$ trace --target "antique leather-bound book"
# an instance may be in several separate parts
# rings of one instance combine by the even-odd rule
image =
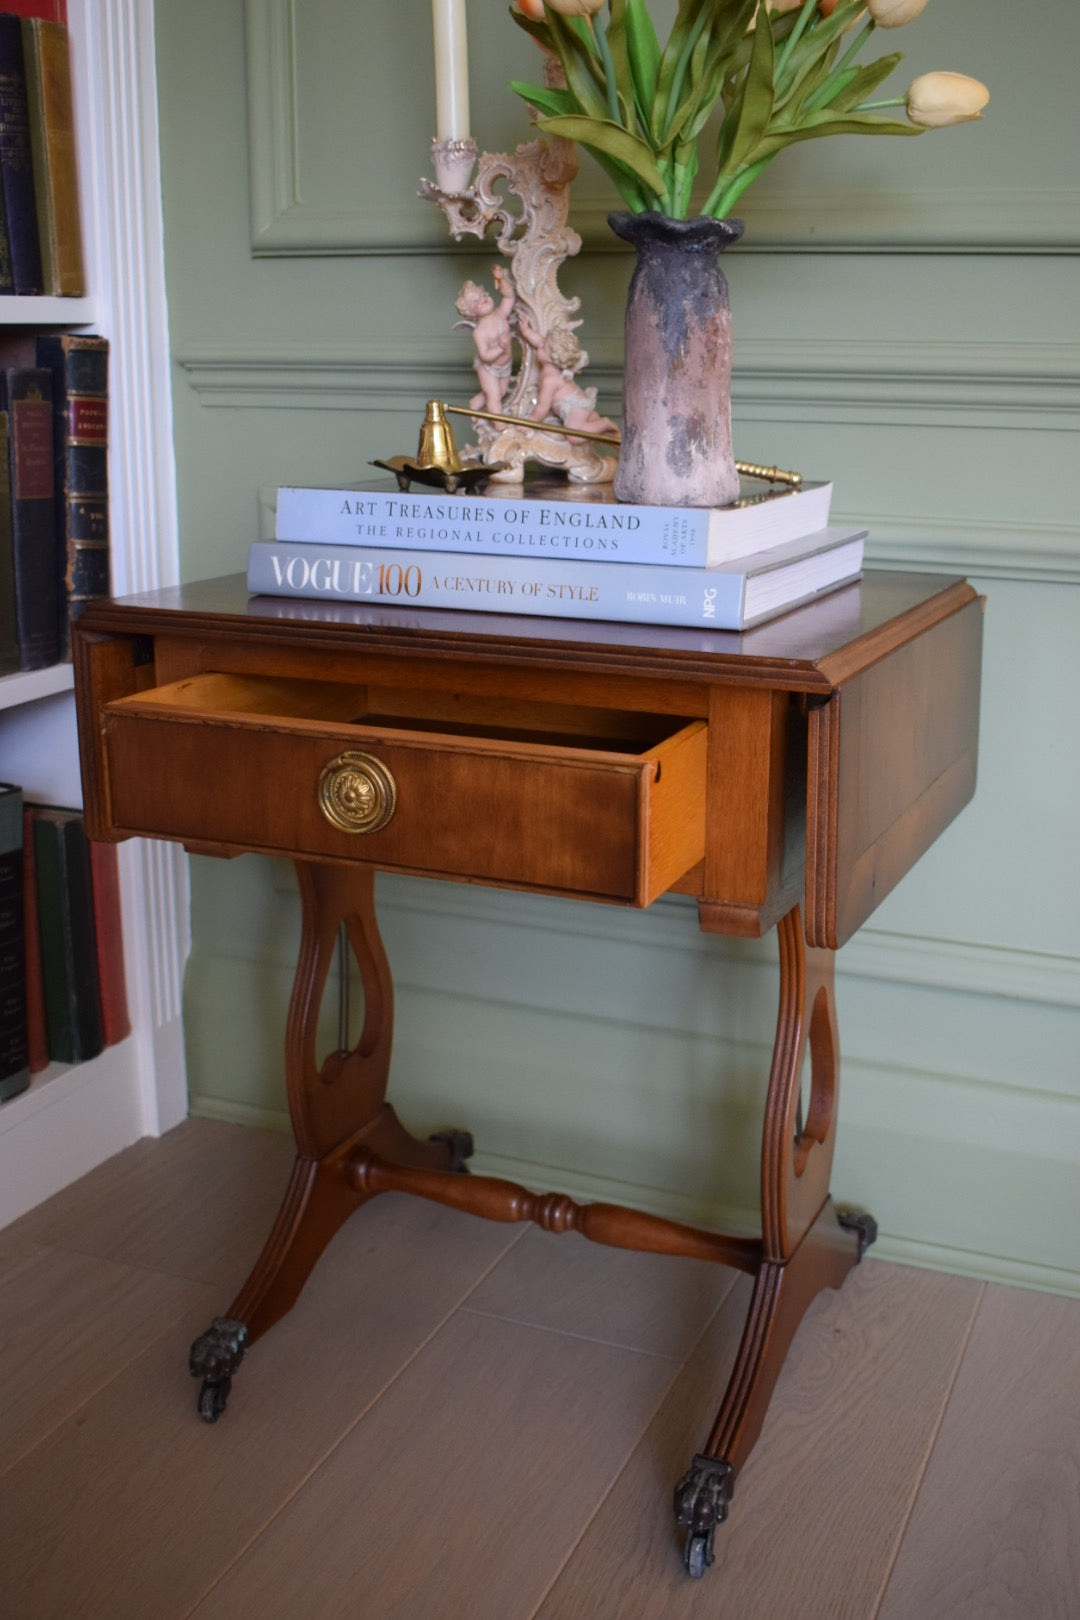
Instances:
[[[60,657],[70,656],[70,624],[89,600],[110,594],[108,467],[108,340],[99,336],[41,334],[36,341],[36,362],[51,372],[54,428],[54,482],[58,551]]]
[[[19,667],[24,670],[41,668],[59,662],[59,586],[55,508],[51,374],[45,368],[19,367],[0,373],[0,409],[7,409],[10,427],[10,469],[16,627],[19,650]]]
[[[44,293],[59,296],[84,296],[86,289],[81,229],[68,32],[64,26],[38,18],[22,19],[31,146]]]
[[[107,1047],[125,1038],[132,1031],[127,999],[117,845],[92,841],[89,845],[103,1039]]]
[[[28,295],[41,294],[43,284],[30,133],[22,26],[19,16],[0,12],[0,182],[3,192],[14,293]]]
[[[26,1089],[31,1081],[28,1056],[25,960],[23,854],[23,804],[21,788],[16,784],[0,783],[0,1102],[6,1101]]]
[[[0,294],[11,294],[16,292],[7,223],[7,212],[2,183],[0,183]]]
[[[4,10],[16,14],[21,18],[26,17],[42,18],[52,22],[67,25],[67,7],[66,0],[3,0]]]
[[[36,1074],[47,1067],[49,1059],[37,908],[36,867],[34,855],[33,806],[23,803],[23,839],[24,927],[28,1055],[30,1074]]]
[[[9,418],[6,409],[0,412],[0,675],[18,672],[20,665],[16,619],[15,574],[12,523]]]
[[[33,819],[38,919],[49,1057],[56,1062],[78,1063],[98,1055],[104,1046],[99,986],[89,845],[81,813],[71,809],[35,806]]]

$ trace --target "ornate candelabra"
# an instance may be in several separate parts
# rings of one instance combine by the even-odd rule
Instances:
[[[527,461],[562,470],[574,483],[602,483],[613,479],[617,459],[602,453],[601,444],[618,444],[618,428],[595,412],[595,389],[584,389],[577,379],[589,362],[575,335],[580,299],[564,297],[558,286],[558,273],[565,259],[580,252],[581,239],[568,223],[569,187],[577,172],[576,152],[570,141],[537,139],[519,146],[513,154],[477,153],[475,141],[454,139],[432,143],[436,182],[421,180],[421,194],[442,209],[455,241],[469,235],[482,239],[495,228],[497,246],[507,265],[495,272],[510,335],[520,353],[515,367],[512,359],[487,368],[487,392],[471,402],[489,409],[475,419],[476,444],[463,453],[484,463],[498,481],[521,481]],[[484,381],[478,321],[469,321],[477,333],[477,372]],[[471,287],[471,296],[478,303],[482,290]]]

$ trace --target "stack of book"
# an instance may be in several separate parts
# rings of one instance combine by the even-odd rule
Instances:
[[[108,462],[108,341],[99,335],[26,334],[11,337],[0,349],[0,674],[45,667],[70,657],[70,625],[88,600],[108,594],[110,582]]]
[[[130,1033],[124,963],[118,867],[115,846],[88,842],[81,813],[71,808],[27,804],[18,784],[0,784],[0,1103],[18,1095],[51,1062],[70,1064],[85,1062]]]
[[[609,489],[550,481],[516,487],[492,483],[481,493],[449,495],[433,490],[278,488],[275,540],[251,545],[247,588],[255,594],[504,613],[744,630],[859,577],[866,530],[829,526],[832,484],[816,483],[787,488],[748,486],[739,501],[723,509],[647,507],[616,503]]]
[[[86,286],[80,216],[69,42],[65,0],[8,0],[0,14],[0,293],[84,297]]]

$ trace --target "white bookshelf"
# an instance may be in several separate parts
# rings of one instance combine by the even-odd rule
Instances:
[[[68,0],[83,236],[90,296],[79,299],[0,296],[0,328],[94,329],[110,339],[110,507],[114,587],[119,595],[175,582],[178,573],[170,382],[162,243],[152,7],[139,0]],[[50,1064],[23,1094],[0,1106],[0,1228],[141,1136],[167,1130],[187,1113],[181,1016],[182,977],[189,944],[186,862],[174,847],[133,841],[119,847],[131,1036],[78,1067]],[[78,805],[81,801],[71,665],[0,678],[0,779],[19,782],[30,799]]]
[[[0,712],[22,708],[40,699],[71,690],[73,685],[73,672],[71,664],[57,664],[44,669],[17,673],[0,678]]]
[[[96,325],[99,320],[99,306],[96,298],[31,297],[2,294],[0,298],[0,327],[8,329],[24,327],[42,327],[51,326],[66,329],[76,329]]]

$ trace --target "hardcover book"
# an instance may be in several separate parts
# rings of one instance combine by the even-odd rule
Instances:
[[[125,1038],[132,1031],[127,999],[118,857],[116,844],[90,842],[89,846],[103,1040],[108,1047]]]
[[[44,293],[59,296],[85,296],[86,288],[82,243],[68,31],[63,25],[33,16],[22,20],[31,149]]]
[[[662,565],[583,562],[513,556],[461,557],[438,552],[417,552],[258,541],[250,547],[247,583],[252,594],[491,612],[742,630],[855,579],[861,570],[865,531],[830,527],[817,534],[719,568],[672,568]]]
[[[19,649],[16,621],[15,570],[12,524],[9,429],[8,412],[0,410],[0,675],[17,672],[20,666]]]
[[[37,904],[36,871],[34,855],[33,807],[24,803],[22,844],[23,850],[25,965],[29,1068],[32,1075],[46,1068],[49,1061]]]
[[[33,820],[38,919],[49,1059],[70,1064],[82,1062],[99,1054],[104,1046],[100,999],[89,845],[80,811],[40,806],[34,809]]]
[[[16,292],[7,223],[7,212],[2,183],[0,183],[0,294],[11,294]]]
[[[578,560],[713,567],[825,529],[829,522],[832,483],[807,483],[797,487],[768,486],[744,479],[741,499],[722,509],[630,505],[616,501],[609,485],[585,486],[550,478],[515,486],[489,482],[481,493],[451,495],[426,488],[405,492],[377,487],[349,489],[279,487],[274,535],[280,541]]]
[[[51,374],[43,368],[19,367],[0,373],[0,410],[6,409],[9,418],[11,498],[15,608],[20,668],[27,671],[59,662],[57,541],[55,518]]]
[[[2,186],[14,291],[18,294],[35,295],[43,292],[42,268],[36,204],[21,18],[6,11],[0,14],[0,182]]]
[[[43,334],[36,341],[37,364],[48,369],[52,377],[53,415],[54,490],[58,548],[60,657],[70,657],[70,626],[87,601],[110,594],[108,456],[108,340],[99,336]]]
[[[28,1045],[25,956],[23,851],[23,802],[21,788],[16,784],[0,783],[0,1102],[6,1101],[27,1088],[30,1082]]]
[[[66,25],[67,21],[67,7],[66,0],[4,0],[4,10],[20,17],[35,17]]]

